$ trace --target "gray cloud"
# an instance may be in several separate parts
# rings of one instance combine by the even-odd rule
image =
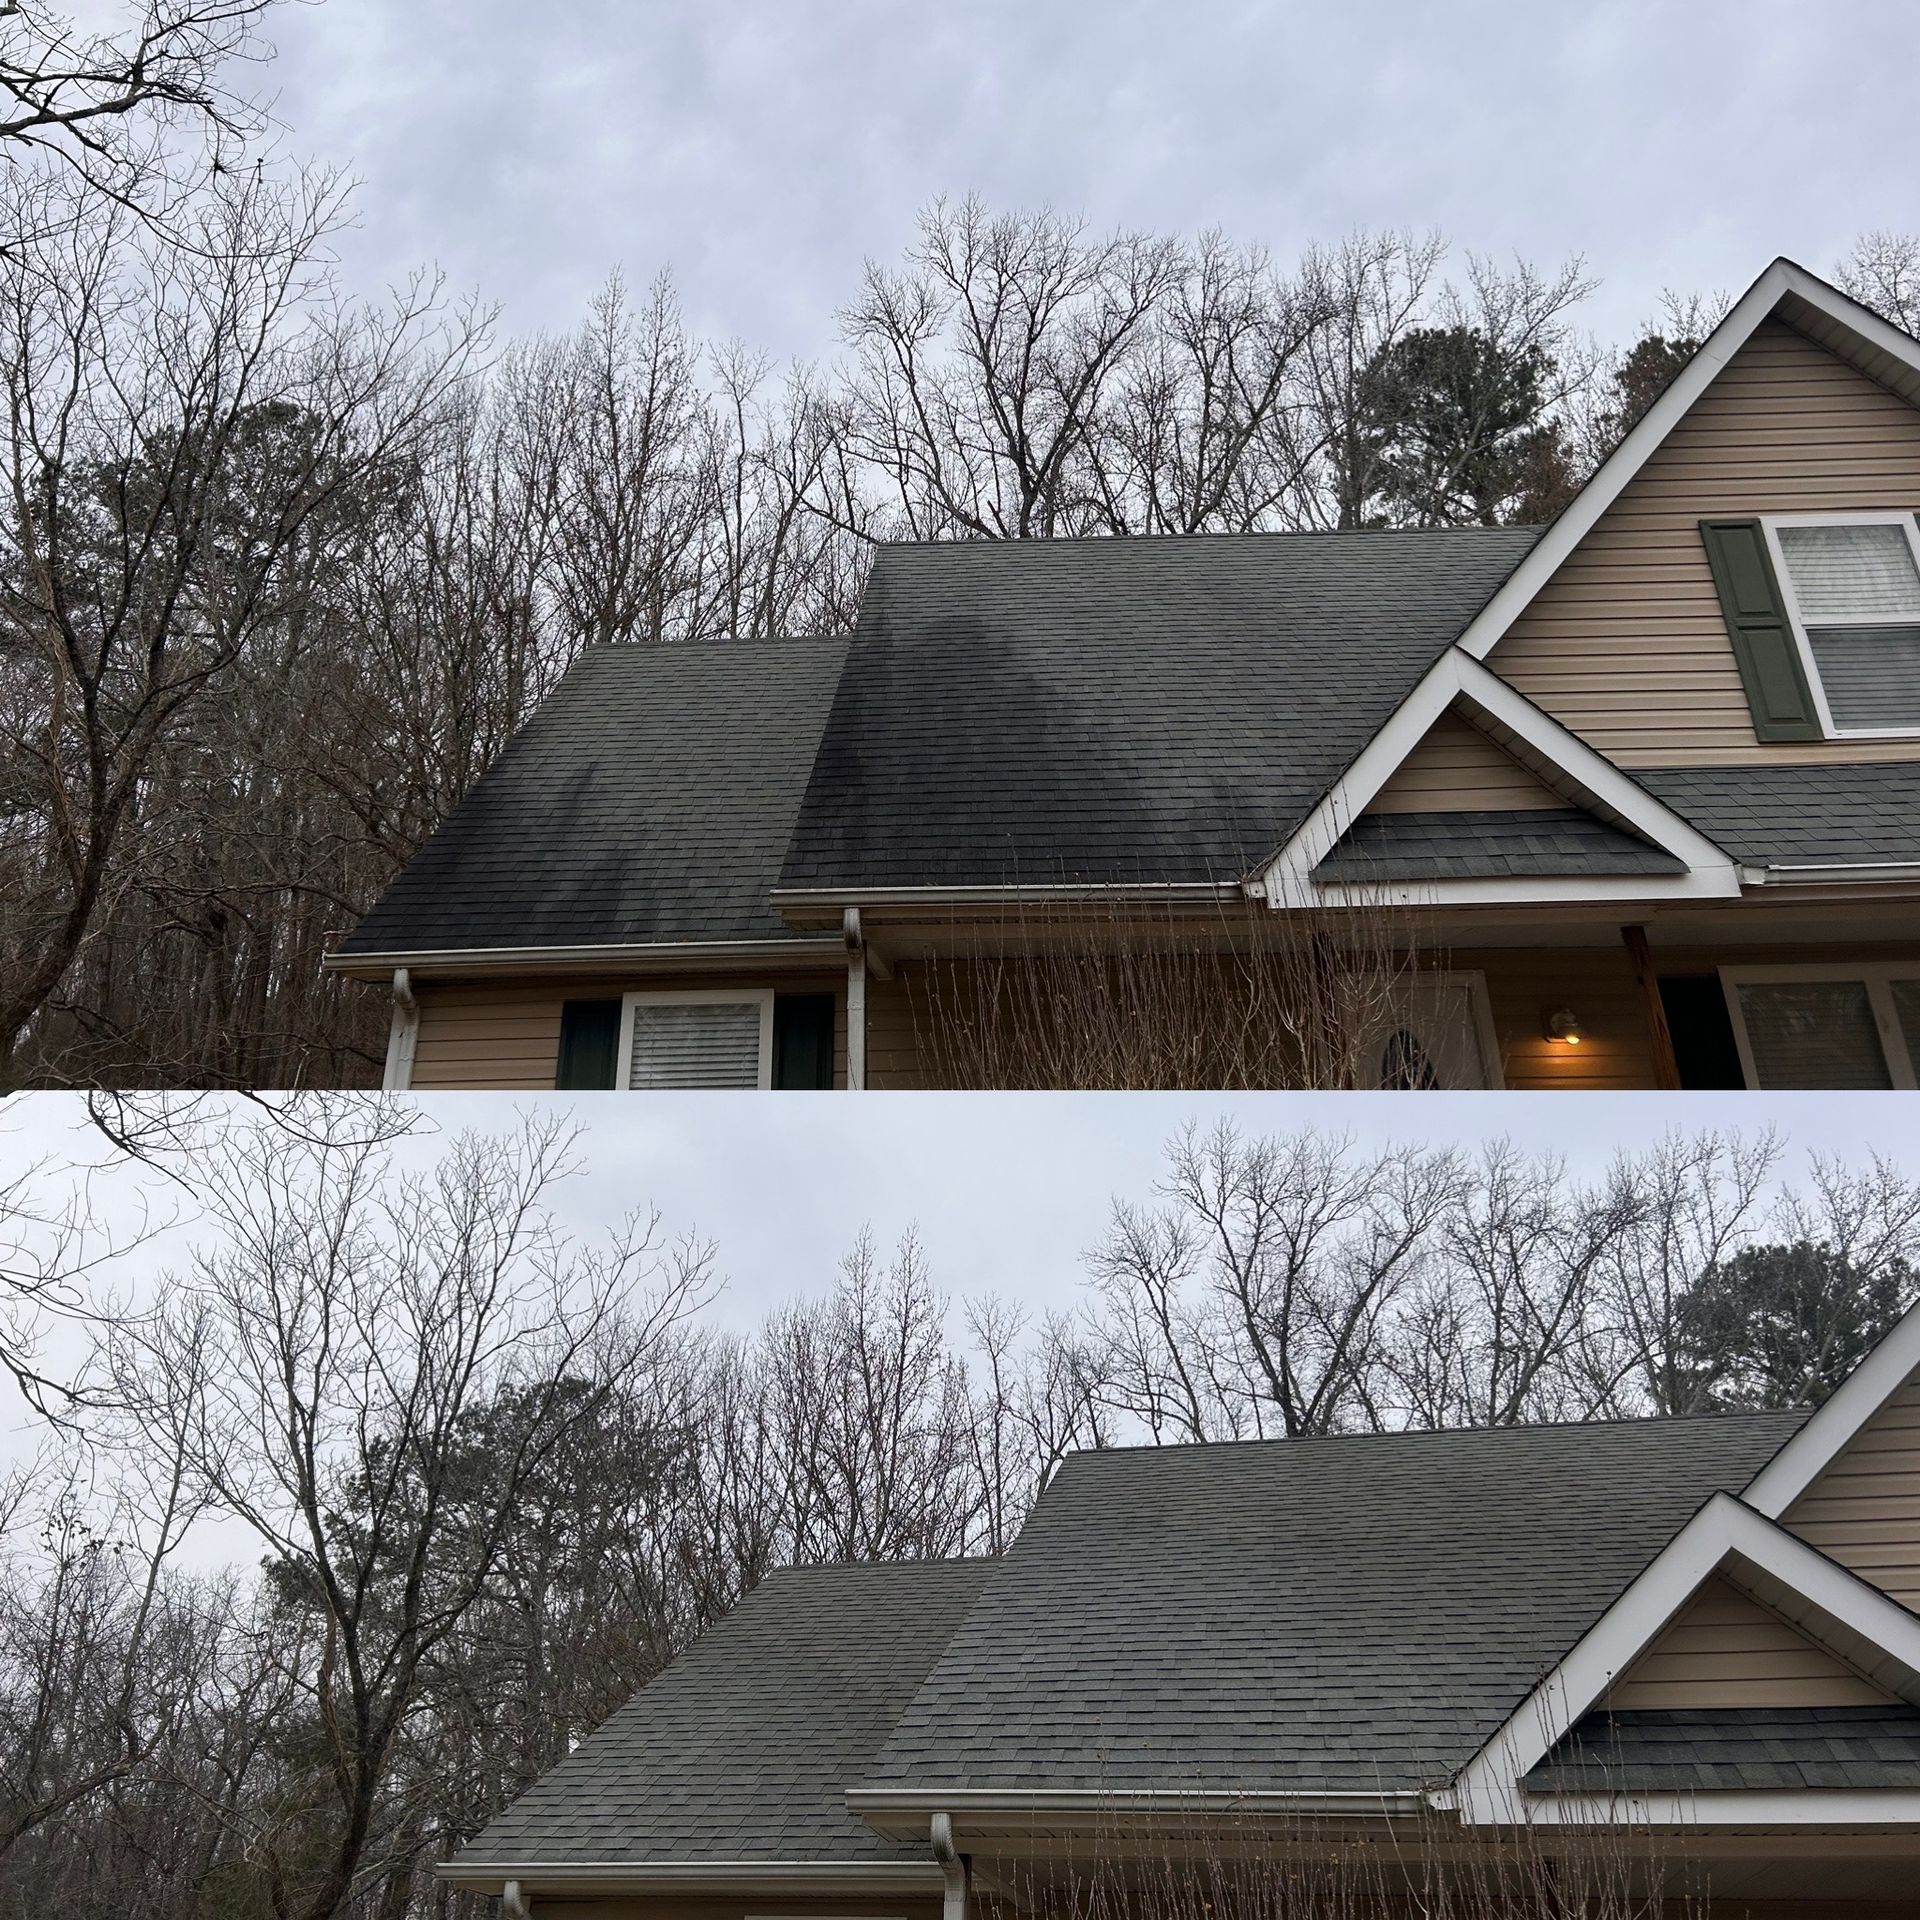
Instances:
[[[1191,231],[1212,223],[1285,254],[1356,224],[1439,226],[1459,245],[1552,258],[1581,250],[1607,282],[1590,318],[1604,329],[1627,328],[1668,286],[1737,288],[1779,251],[1823,269],[1859,229],[1917,222],[1909,82],[1920,47],[1920,11],[1906,4],[1616,0],[1574,7],[1415,0],[1336,6],[1011,0],[705,0],[332,0],[286,13],[275,80],[295,150],[346,161],[363,177],[362,224],[345,249],[350,278],[370,288],[429,258],[505,305],[511,326],[567,325],[614,262],[639,281],[671,265],[695,326],[788,355],[823,356],[863,255],[897,254],[919,204],[975,187],[999,204],[1077,207],[1096,222]]]

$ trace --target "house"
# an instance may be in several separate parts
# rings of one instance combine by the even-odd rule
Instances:
[[[1099,1877],[1177,1888],[1192,1861],[1219,1920],[1221,1861],[1256,1877],[1308,1859],[1348,1875],[1465,1872],[1477,1855],[1548,1869],[1566,1904],[1427,1903],[1418,1912],[1657,1912],[1658,1906],[1581,1904],[1581,1875],[1627,1874],[1697,1901],[1672,1913],[1829,1920],[1920,1908],[1920,1310],[1914,1311],[1817,1411],[1117,1450],[1069,1457],[1004,1558],[777,1572],[439,1869],[456,1885],[505,1896],[511,1917],[765,1916],[972,1920],[1098,1910]],[[1248,1913],[1367,1915],[1367,1903],[1248,1901]]]
[[[1267,967],[1314,1003],[1290,1032],[1338,1031],[1290,1083],[1544,1087],[1914,1087],[1920,1046],[1920,344],[1785,259],[1769,266],[1563,513],[1549,527],[888,546],[880,552],[850,637],[591,650],[327,964],[394,993],[388,1084],[427,1087],[1140,1084],[1016,1041],[980,1072],[970,1023],[1089,1017],[1146,1035],[1164,1015],[1130,1008],[1113,972],[1147,949],[1196,956],[1187,1010],[1205,1029],[1222,976]]]

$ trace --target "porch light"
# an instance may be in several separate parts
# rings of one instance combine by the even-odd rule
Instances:
[[[1578,1017],[1571,1009],[1563,1008],[1550,1014],[1546,1021],[1546,1038],[1571,1046],[1578,1046],[1583,1041],[1583,1031]]]

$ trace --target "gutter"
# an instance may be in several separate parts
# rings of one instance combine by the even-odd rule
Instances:
[[[1033,1789],[1008,1786],[975,1788],[866,1788],[849,1790],[845,1797],[849,1809],[873,1823],[879,1817],[920,1815],[935,1805],[949,1819],[957,1813],[979,1816],[1132,1812],[1178,1814],[1192,1810],[1287,1814],[1312,1813],[1388,1817],[1418,1813],[1430,1803],[1421,1790],[1293,1791],[1289,1790],[1075,1789]]]
[[[928,1894],[943,1886],[944,1877],[934,1861],[863,1862],[773,1861],[660,1862],[454,1861],[436,1863],[433,1874],[442,1883],[486,1894],[504,1894],[509,1885],[519,1887],[522,1896],[574,1888],[594,1893],[666,1891],[827,1893]]]
[[[334,952],[323,957],[321,965],[326,972],[373,980],[402,967],[417,975],[427,972],[445,975],[515,971],[578,972],[653,968],[716,969],[778,959],[810,966],[837,963],[844,951],[837,936],[799,936],[716,942],[647,942],[402,950],[361,953]]]
[[[1920,861],[1879,861],[1846,863],[1776,863],[1763,866],[1744,866],[1741,871],[1742,882],[1755,887],[1816,883],[1854,883],[1858,884],[1920,882]]]
[[[1237,879],[1223,882],[1115,883],[1088,882],[1006,886],[954,885],[812,889],[776,889],[769,895],[770,903],[778,911],[821,912],[865,906],[932,905],[944,906],[1015,905],[1033,902],[1084,902],[1116,900],[1191,900],[1197,903],[1240,900],[1246,897],[1246,883]]]

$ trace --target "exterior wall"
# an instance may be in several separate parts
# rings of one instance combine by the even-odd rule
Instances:
[[[1920,1378],[1915,1378],[1896,1393],[1784,1516],[1784,1524],[1812,1545],[1913,1609],[1920,1609]]]
[[[706,974],[659,975],[640,979],[619,976],[495,981],[420,982],[416,987],[420,1016],[411,1086],[419,1091],[464,1089],[539,1090],[554,1087],[563,1001],[578,998],[613,998],[627,991],[772,987],[776,992],[835,992],[835,1082],[845,1085],[845,979],[842,971],[768,977]]]
[[[1761,764],[1920,759],[1920,740],[1762,744],[1755,736],[1697,526],[1704,516],[1769,512],[1920,508],[1920,412],[1785,324],[1769,321],[1744,345],[1489,654],[1488,665],[1622,766]]]
[[[1515,1090],[1633,1090],[1651,1088],[1654,1076],[1645,1007],[1625,948],[1617,939],[1586,947],[1451,948],[1444,963],[1449,971],[1479,971],[1484,977],[1507,1088]],[[868,981],[868,1081],[874,1089],[928,1086],[924,988],[915,987],[922,968],[903,962],[892,982]],[[1913,947],[1844,945],[1729,946],[1710,948],[1655,948],[1655,959],[1662,974],[1710,973],[1722,964],[1819,962],[1912,955]],[[1547,1040],[1545,1018],[1562,1007],[1578,1014],[1584,1037],[1577,1047]]]
[[[1615,1683],[1604,1703],[1611,1708],[1667,1710],[1692,1708],[1867,1705],[1887,1703],[1893,1696],[1851,1671],[1846,1665],[1725,1581],[1711,1579],[1660,1636]]]
[[[1568,803],[1483,733],[1455,713],[1445,713],[1363,810],[1365,814],[1486,810],[1518,810],[1565,807]]]

